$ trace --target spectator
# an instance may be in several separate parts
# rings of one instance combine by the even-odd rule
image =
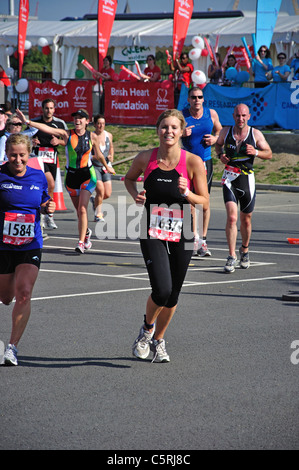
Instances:
[[[295,52],[294,56],[288,61],[288,65],[290,65],[290,68],[293,69],[294,76],[293,79],[297,79],[298,81],[298,78],[295,78],[295,74],[298,74],[299,66],[299,50],[296,52]]]
[[[5,106],[6,111],[6,115],[11,116],[13,114],[12,110],[12,106],[10,101],[6,101]]]
[[[270,84],[267,78],[266,73],[272,70],[273,68],[272,62],[269,49],[263,44],[259,49],[256,58],[252,59],[251,70],[254,76],[255,88],[262,88]]]
[[[113,68],[112,67],[112,59],[110,55],[108,55],[104,58],[103,63],[103,67],[100,72],[96,72],[95,75],[96,79],[100,80],[100,79],[104,82],[106,81],[110,81],[114,79],[115,72]],[[101,114],[104,114],[104,89],[103,89],[101,94],[100,103],[100,108]]]
[[[279,65],[275,67],[274,68],[274,69],[266,74],[268,79],[271,80],[271,78],[273,78],[273,82],[278,83],[286,82],[291,72],[291,70],[290,66],[286,64],[286,55],[283,51],[277,55],[278,62],[279,60]]]
[[[5,90],[5,101],[7,100],[8,96],[8,87],[12,86],[11,85],[11,82],[4,69],[1,64],[0,66],[0,86],[4,86]]]
[[[217,66],[213,60],[211,64],[209,65],[208,70],[208,78],[210,79],[210,83],[213,84],[218,84],[222,83],[223,72],[221,64],[222,64],[221,58],[219,53],[217,51],[216,56],[219,65]]]
[[[294,77],[293,75],[293,80],[299,80],[299,67],[295,72]]]
[[[173,64],[173,60],[169,65],[173,73],[174,71],[175,89],[174,95],[175,101],[175,107],[177,107],[178,102],[182,83],[189,89],[192,84],[192,80],[191,76],[194,68],[191,62],[189,62],[189,58],[187,53],[183,52],[180,57],[180,61],[177,57]]]
[[[141,78],[146,81],[155,82],[160,81],[161,77],[161,69],[156,65],[155,56],[151,54],[147,56],[147,66],[145,69],[143,74],[141,74]]]
[[[112,59],[110,55],[108,55],[104,58],[103,63],[103,67],[100,72],[100,79],[101,77],[103,81],[106,81],[113,80],[113,79],[115,72],[113,68],[112,67]]]
[[[37,129],[31,128],[29,128],[22,132],[22,128],[23,124],[18,117],[17,114],[11,114],[13,115],[9,116],[6,122],[6,130],[5,134],[1,137],[0,138],[0,164],[4,163],[7,159],[5,148],[6,148],[6,142],[10,135],[13,134],[19,133],[20,134],[26,135],[30,138],[37,133]]]
[[[232,86],[234,83],[234,79],[229,79],[231,78],[226,77],[226,71],[230,68],[235,68],[238,73],[240,69],[240,67],[234,55],[233,54],[229,54],[227,59],[227,63],[224,69],[224,72],[223,85],[228,86]]]
[[[2,104],[0,106],[0,137],[2,137],[5,133],[5,129],[6,123],[8,116],[6,115],[6,111],[5,106],[6,105]]]

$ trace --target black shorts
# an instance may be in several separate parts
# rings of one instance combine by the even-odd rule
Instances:
[[[241,212],[246,213],[251,213],[254,209],[256,196],[255,179],[254,172],[248,175],[242,174],[237,178],[231,182],[231,185],[223,184],[223,193],[224,203],[231,201],[236,203],[236,204],[240,203],[240,208]]]
[[[21,251],[13,250],[6,250],[0,251],[0,274],[9,274],[14,273],[17,266],[21,264],[30,264],[35,265],[39,270],[41,261],[42,253],[42,249],[35,249],[33,250],[26,250]]]
[[[210,194],[212,184],[213,176],[213,164],[212,159],[211,159],[204,161],[204,162],[206,170],[207,180],[208,187],[208,191]]]
[[[54,181],[56,180],[57,168],[57,164],[53,163],[44,163],[44,173],[49,172],[50,172],[53,177]]]
[[[85,167],[77,169],[70,168],[66,169],[65,178],[65,186],[70,196],[73,197],[79,196],[82,189],[84,189],[92,193],[95,189],[97,180],[95,170],[93,166],[89,167]]]

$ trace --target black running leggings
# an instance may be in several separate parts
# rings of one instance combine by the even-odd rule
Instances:
[[[150,238],[152,239],[141,239],[140,242],[142,252],[147,269],[152,289],[151,298],[156,305],[171,308],[177,304],[179,295],[181,290],[192,255],[193,249],[186,250],[185,242],[183,239],[179,242],[168,242],[161,240]]]

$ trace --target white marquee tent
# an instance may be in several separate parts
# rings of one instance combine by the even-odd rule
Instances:
[[[97,21],[48,21],[29,20],[27,30],[27,39],[36,47],[39,38],[45,37],[52,47],[53,57],[53,78],[58,83],[61,78],[74,78],[77,67],[77,57],[80,52],[80,48],[93,48],[96,52],[97,40]],[[109,47],[140,46],[149,47],[172,47],[173,20],[169,19],[153,20],[147,19],[138,21],[126,20],[118,20],[114,21]],[[245,36],[249,45],[252,43],[251,34],[255,32],[255,25],[256,17],[254,12],[246,12],[243,17],[215,19],[191,19],[185,43],[186,47],[191,45],[192,38],[196,35],[208,36],[214,45],[216,35],[220,35],[219,47],[233,45],[242,46],[241,37]],[[283,46],[289,56],[293,54],[293,49],[299,42],[299,16],[290,16],[281,12],[278,17],[273,35],[272,42],[276,44],[278,50]],[[12,20],[0,23],[0,63],[5,69],[9,64],[5,50],[7,46],[17,46],[18,23]]]

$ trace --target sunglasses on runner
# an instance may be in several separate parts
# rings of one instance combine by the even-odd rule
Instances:
[[[198,100],[196,99],[200,100],[204,98],[203,95],[198,96],[192,95],[189,97],[194,100]]]

